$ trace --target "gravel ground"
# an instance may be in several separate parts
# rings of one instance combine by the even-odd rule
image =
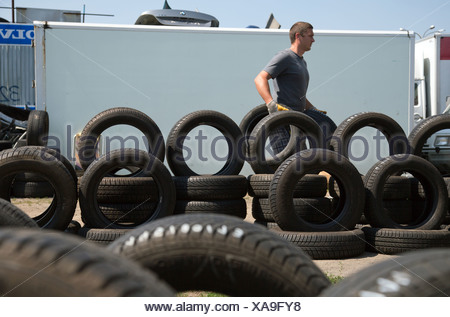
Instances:
[[[359,256],[347,259],[329,260],[313,260],[323,272],[333,277],[346,277],[366,267],[382,261],[389,260],[395,261],[398,256],[394,255],[386,255],[375,253],[365,252]],[[33,217],[39,214],[48,207],[51,201],[51,198],[37,199],[17,199],[12,199],[13,203],[24,211],[29,215]],[[254,219],[251,215],[251,197],[246,196],[248,215],[245,221],[253,223]],[[78,205],[73,219],[79,222],[83,225],[81,218],[81,212]]]

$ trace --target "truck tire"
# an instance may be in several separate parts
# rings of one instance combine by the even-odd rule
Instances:
[[[189,290],[199,290],[216,292],[231,296],[279,296],[283,297],[294,296],[315,296],[331,284],[329,280],[305,253],[275,234],[258,225],[251,224],[232,216],[193,214],[189,215],[177,215],[158,220],[135,229],[110,244],[106,249],[138,263],[155,272],[179,292]]]
[[[231,216],[235,216],[242,219],[245,219],[247,215],[247,205],[245,199],[241,198],[242,199],[226,200],[198,201],[177,200],[175,208],[174,214],[194,214],[203,213],[222,214]]]
[[[239,199],[245,197],[247,193],[247,180],[245,176],[241,175],[222,175],[208,176],[174,176],[173,181],[175,185],[177,200],[194,200],[198,201],[205,200],[230,200]]]
[[[250,157],[248,157],[248,161],[255,174],[273,174],[280,164],[288,157],[298,151],[307,138],[311,143],[311,148],[321,148],[323,139],[322,131],[317,123],[311,118],[303,113],[292,111],[280,111],[265,117],[255,126],[248,141]],[[291,136],[289,142],[284,150],[270,158],[265,158],[265,148],[266,140],[274,129],[284,126],[291,126]]]
[[[15,149],[7,150],[0,152],[0,197],[9,201],[11,196],[10,189],[15,174],[27,172],[34,173],[46,178],[53,188],[54,192],[54,198],[50,206],[40,215],[33,218],[38,224],[42,228],[50,229],[65,230],[72,219],[75,212],[77,201],[76,184],[71,174],[60,160],[46,151],[38,147],[27,146]]]
[[[90,297],[95,296],[104,297],[143,296],[147,297],[156,296],[174,296],[175,294],[172,288],[162,281],[153,273],[126,259],[117,256],[99,247],[86,244],[82,238],[60,232],[49,230],[6,228],[0,231],[0,278],[2,282],[0,286],[0,291],[3,296],[28,297],[42,296],[47,297]]]
[[[448,264],[450,260],[450,249],[432,249],[428,250],[423,250],[406,253],[394,260],[389,259],[373,265],[366,268],[330,287],[320,294],[321,297],[389,297],[437,297],[435,296],[447,297],[450,292],[450,285],[448,281],[450,277],[450,267]]]
[[[364,232],[360,229],[356,229],[348,231],[328,232],[299,232],[285,231],[277,229],[269,229],[287,241],[292,243],[310,256],[313,260],[336,259],[343,259],[355,257],[361,255],[365,250],[365,237]]]
[[[167,140],[166,156],[167,162],[171,170],[175,176],[197,176],[201,175],[193,171],[186,163],[183,153],[183,142],[190,131],[199,126],[203,125],[207,125],[215,128],[221,132],[227,141],[229,150],[226,162],[222,168],[212,175],[238,175],[242,169],[244,162],[244,156],[243,145],[244,141],[242,133],[237,124],[229,117],[217,111],[205,110],[201,110],[189,114],[180,119],[174,126],[169,133]]]
[[[327,192],[327,178],[322,175],[310,174],[306,174],[296,185],[293,194],[293,198],[309,198],[324,197]],[[269,192],[270,184],[273,178],[273,174],[254,174],[248,176],[248,192],[249,196],[259,198],[269,198]]]
[[[308,149],[293,155],[289,158],[279,167],[274,176],[270,186],[270,192],[269,196],[271,209],[275,220],[282,230],[291,231],[335,231],[352,230],[361,218],[362,213],[364,206],[364,187],[360,174],[351,162],[343,156],[336,152],[324,149]],[[334,178],[339,180],[343,187],[339,204],[333,212],[330,221],[318,224],[307,222],[296,214],[293,202],[292,195],[296,183],[306,174],[314,171],[325,171],[332,175]]]
[[[438,229],[442,223],[447,213],[448,207],[448,194],[446,185],[441,175],[435,166],[426,160],[418,156],[409,154],[399,154],[387,157],[375,164],[366,174],[364,179],[364,183],[366,190],[366,205],[364,210],[364,214],[372,227],[381,228],[414,229],[420,229],[425,230]],[[408,224],[400,224],[395,222],[389,215],[383,206],[383,197],[384,187],[386,180],[389,176],[402,174],[400,173],[407,172],[411,174],[421,182],[427,194],[427,204],[421,215]]]
[[[306,221],[312,223],[321,223],[329,221],[329,220],[333,213],[331,200],[325,197],[318,197],[316,198],[294,198],[293,201],[294,209],[297,215]],[[254,219],[269,222],[275,222],[272,211],[270,207],[270,202],[268,198],[252,198],[252,215]]]
[[[143,150],[131,149],[117,149],[101,157],[90,165],[84,174],[80,182],[79,199],[79,203],[83,220],[86,226],[93,228],[129,229],[135,227],[134,223],[129,225],[120,223],[113,222],[104,215],[99,207],[96,199],[99,185],[102,179],[112,170],[129,166],[138,167],[142,172],[141,176],[151,176],[158,189],[158,206],[145,222],[151,221],[157,218],[164,217],[172,214],[174,209],[176,196],[175,187],[170,173],[163,163],[156,157]]]
[[[26,145],[47,146],[49,127],[49,117],[47,112],[42,110],[32,110],[29,114],[26,131]]]
[[[78,154],[81,166],[85,171],[91,163],[96,159],[96,144],[99,137],[103,131],[113,126],[123,124],[133,126],[142,132],[148,141],[148,152],[164,162],[165,152],[165,144],[163,136],[157,124],[148,116],[144,113],[135,109],[124,107],[117,107],[108,109],[96,115],[86,124],[81,133],[78,145]]]
[[[450,230],[419,230],[409,229],[411,230],[382,228],[364,227],[362,229],[365,235],[366,245],[366,251],[385,254],[397,254],[427,248],[431,248],[450,247]]]
[[[389,143],[389,154],[398,154],[409,153],[409,143],[405,133],[401,126],[393,119],[385,114],[373,112],[360,112],[349,117],[340,124],[335,131],[330,142],[330,149],[336,151],[347,158],[349,157],[349,146],[351,139],[356,132],[365,127],[371,127],[376,129],[383,133]]]
[[[34,228],[38,228],[37,223],[24,212],[19,208],[8,201],[0,198],[0,227],[21,227]]]
[[[413,128],[408,137],[409,142],[411,147],[411,153],[418,156],[422,156],[422,149],[426,141],[430,137],[435,133],[443,129],[450,129],[450,114],[439,114],[427,118],[423,120]]]

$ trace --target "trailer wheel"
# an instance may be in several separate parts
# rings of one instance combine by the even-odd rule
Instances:
[[[291,156],[277,169],[270,186],[270,192],[269,196],[271,209],[275,220],[279,225],[282,230],[293,231],[335,231],[352,230],[360,219],[364,205],[364,188],[362,179],[359,173],[355,167],[348,159],[334,151],[317,149],[312,149],[304,150]],[[293,192],[295,185],[304,175],[313,173],[319,171],[325,171],[330,174],[342,184],[342,189],[339,204],[333,212],[329,221],[322,223],[311,223],[300,217],[295,211],[293,200]]]
[[[173,127],[169,133],[167,141],[166,158],[171,170],[175,176],[200,176],[188,166],[183,155],[183,144],[190,131],[199,126],[206,125],[213,127],[220,131],[223,135],[228,145],[228,154],[223,167],[212,175],[238,175],[244,164],[244,150],[243,152],[244,141],[241,130],[233,120],[220,112],[207,110],[201,110],[189,114],[180,119]]]
[[[283,297],[294,296],[315,296],[331,284],[323,273],[306,254],[285,240],[261,226],[249,223],[235,217],[222,215],[189,214],[191,215],[177,215],[157,220],[134,229],[108,246],[108,250],[134,261],[153,271],[178,291],[195,290],[212,291],[231,296],[279,296]]]
[[[38,228],[37,223],[24,212],[19,208],[8,201],[0,198],[0,227],[19,227]]]
[[[44,296],[49,297],[89,297],[96,296],[105,297],[142,296],[146,297],[159,296],[174,296],[174,290],[153,273],[126,259],[114,255],[100,247],[89,245],[81,237],[61,232],[55,232],[48,230],[13,228],[3,228],[0,232],[0,291],[3,296],[28,297]]]
[[[49,117],[47,111],[37,110],[32,110],[29,114],[27,123],[26,136],[26,145],[30,145],[45,146],[47,145],[49,128]]]
[[[128,229],[133,228],[137,225],[133,223],[129,224],[120,222],[115,222],[105,216],[100,209],[97,199],[97,194],[99,185],[104,177],[113,170],[130,166],[137,167],[142,171],[142,176],[151,176],[158,189],[158,204],[154,211],[144,222],[152,221],[157,218],[164,217],[172,214],[174,209],[176,197],[175,187],[170,173],[163,163],[156,157],[142,150],[132,149],[118,149],[107,153],[91,164],[85,172],[80,182],[79,201],[82,217],[86,226],[93,228],[109,228]],[[146,201],[141,202],[146,204]]]
[[[269,115],[262,119],[254,128],[248,141],[250,157],[248,157],[248,162],[256,174],[273,174],[278,167],[285,159],[299,150],[305,144],[305,140],[309,140],[311,148],[321,148],[323,140],[322,131],[318,124],[311,118],[303,113],[294,111],[281,111]],[[277,154],[272,153],[271,157],[266,157],[266,141],[272,132],[283,126],[291,126],[291,136],[289,141],[284,150]]]
[[[393,119],[385,114],[373,112],[362,112],[353,115],[344,120],[337,128],[334,133],[330,142],[330,149],[338,152],[348,158],[349,156],[349,146],[351,139],[356,132],[365,127],[371,127],[376,129],[383,133],[389,143],[389,151],[391,155],[396,154],[409,153],[409,142],[401,126]]]
[[[96,159],[96,149],[98,139],[102,132],[113,126],[123,124],[133,126],[142,132],[148,141],[148,149],[149,153],[157,157],[159,160],[164,161],[165,151],[165,145],[163,136],[157,124],[148,116],[144,113],[135,109],[123,107],[117,107],[103,111],[92,118],[86,125],[82,131],[77,146],[81,166],[85,171],[91,163]]]
[[[337,284],[330,287],[320,294],[321,297],[367,297],[371,296],[396,297],[431,297],[442,296],[447,297],[450,291],[450,285],[448,281],[450,277],[450,249],[441,249],[422,250],[405,253],[394,260],[389,259],[365,268],[351,276],[347,277],[342,281]]]
[[[409,154],[399,154],[387,157],[375,164],[366,174],[364,178],[364,183],[366,190],[366,205],[364,210],[364,214],[372,227],[383,228],[414,229],[437,229],[442,223],[447,213],[448,207],[448,192],[443,178],[435,166],[423,158]],[[421,212],[411,223],[405,224],[400,224],[394,221],[390,216],[388,211],[384,208],[383,199],[384,188],[387,179],[392,175],[398,175],[406,172],[411,174],[420,181],[426,194],[425,206]]]

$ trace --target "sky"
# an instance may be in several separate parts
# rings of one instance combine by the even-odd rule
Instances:
[[[294,23],[298,21],[306,21],[311,23],[316,30],[384,30],[397,31],[401,28],[417,32],[421,37],[431,25],[435,25],[435,30],[445,29],[444,33],[450,33],[450,0],[379,0],[375,1],[361,0],[344,0],[340,1],[328,0],[303,1],[297,0],[206,0],[168,0],[169,5],[174,9],[198,11],[212,15],[218,19],[220,23],[219,27],[234,28],[244,28],[250,25],[265,28],[271,12],[283,29],[288,29]],[[114,16],[99,16],[89,15],[85,16],[85,23],[122,24],[133,24],[142,12],[155,9],[162,9],[165,0],[136,0],[122,1],[100,0],[14,0],[15,7],[24,7],[84,11],[89,14],[105,14]],[[0,9],[0,17],[12,21],[12,14],[10,9]],[[0,7],[11,7],[13,0],[0,0]]]

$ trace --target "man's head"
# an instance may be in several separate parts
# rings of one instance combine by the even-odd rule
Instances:
[[[307,30],[311,29],[312,31],[313,27],[310,23],[306,22],[296,22],[290,29],[289,35],[290,37],[291,44],[295,42],[297,32],[299,35],[304,36]]]
[[[314,36],[313,27],[310,23],[304,22],[296,22],[291,28],[289,33],[291,44],[299,45],[302,51],[309,51],[314,40]]]

